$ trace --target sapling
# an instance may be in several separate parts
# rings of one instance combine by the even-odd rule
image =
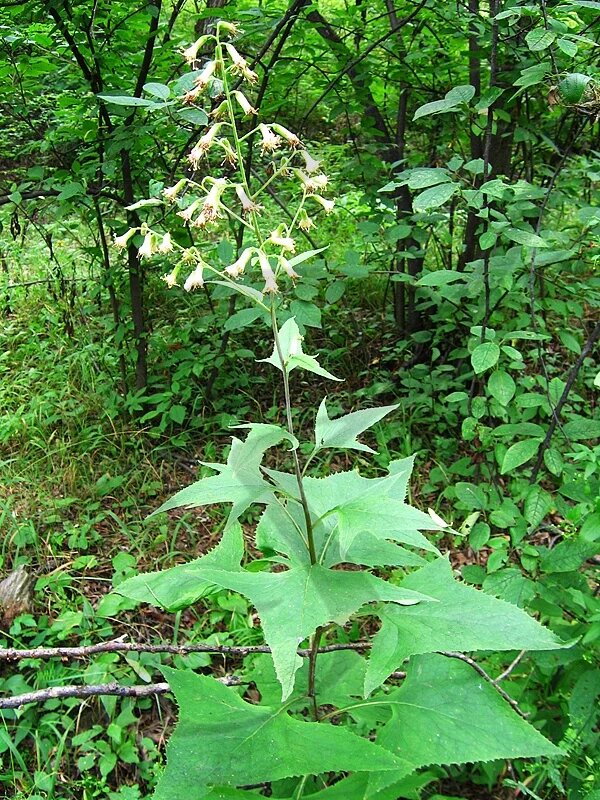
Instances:
[[[302,280],[302,264],[319,251],[298,252],[303,233],[318,225],[316,212],[332,213],[334,201],[326,196],[330,185],[319,159],[290,128],[273,119],[263,121],[251,95],[258,77],[239,50],[240,29],[229,22],[218,22],[214,34],[203,36],[182,53],[196,72],[196,80],[182,100],[189,105],[212,102],[211,123],[189,152],[190,174],[163,191],[163,199],[186,225],[194,243],[182,245],[174,232],[146,224],[115,239],[116,246],[126,247],[135,234],[141,234],[140,256],[148,259],[158,253],[174,261],[164,279],[170,288],[190,291],[216,284],[238,292],[264,312],[273,336],[272,352],[262,360],[281,372],[285,425],[245,423],[245,439],[234,436],[226,464],[208,464],[215,473],[178,492],[154,513],[215,503],[232,504],[217,548],[190,563],[129,579],[118,587],[119,594],[173,611],[190,606],[218,586],[245,595],[256,609],[270,654],[248,660],[244,675],[258,687],[260,702],[245,697],[243,689],[223,686],[213,678],[182,669],[163,668],[179,706],[180,720],[167,749],[167,765],[154,794],[160,800],[236,798],[268,792],[285,798],[397,798],[422,766],[527,756],[555,756],[561,752],[519,715],[508,698],[471,659],[461,659],[460,652],[561,648],[563,643],[518,608],[456,581],[449,563],[422,531],[444,531],[445,521],[404,503],[413,459],[392,460],[385,476],[365,479],[357,470],[314,476],[312,470],[322,452],[332,448],[374,452],[357,437],[397,408],[365,409],[331,419],[324,399],[316,411],[314,442],[303,464],[293,422],[293,371],[305,370],[332,381],[339,380],[306,352],[297,322],[287,309],[293,284]],[[241,246],[224,268],[211,256],[213,242],[232,223],[242,227]],[[263,509],[252,537],[263,557],[254,564],[246,549],[240,518],[255,504]],[[265,451],[283,443],[294,465],[291,474],[263,466]],[[353,645],[343,627],[351,618],[370,632],[369,618],[381,620],[379,632]],[[289,215],[272,222],[269,195],[274,192],[284,196]],[[246,170],[250,148],[260,177]]]

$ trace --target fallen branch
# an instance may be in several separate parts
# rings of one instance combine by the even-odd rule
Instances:
[[[96,696],[112,696],[141,698],[170,692],[170,685],[165,682],[153,684],[128,686],[119,684],[115,682],[105,684],[80,686],[74,685],[55,687],[34,691],[10,697],[0,698],[0,710],[19,708],[27,704],[44,702],[55,699],[78,698],[84,698]],[[234,675],[215,679],[228,686],[240,685],[241,680]]]
[[[196,652],[244,657],[256,653],[271,653],[271,648],[265,645],[245,646],[210,645],[206,644],[185,644],[181,645],[128,643],[116,638],[116,640],[85,646],[67,647],[42,647],[27,649],[8,648],[0,650],[0,661],[8,661],[39,658],[44,659],[54,658],[71,659],[87,658],[97,654],[113,652],[127,652],[166,653],[176,655],[183,655]],[[319,648],[318,653],[334,652],[341,650],[365,650],[370,649],[372,643],[366,642],[334,644]],[[303,657],[309,657],[310,649],[300,649],[296,652]]]

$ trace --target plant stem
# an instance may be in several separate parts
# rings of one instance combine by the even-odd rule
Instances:
[[[312,705],[312,714],[315,721],[319,721],[319,717],[318,706],[315,689],[316,671],[316,662],[323,629],[318,626],[312,639],[309,657],[308,692],[308,696]]]

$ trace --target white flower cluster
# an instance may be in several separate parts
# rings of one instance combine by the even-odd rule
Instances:
[[[249,264],[257,264],[264,280],[263,293],[278,293],[277,275],[284,272],[292,281],[299,278],[287,256],[295,252],[296,246],[292,233],[295,227],[306,233],[316,225],[304,206],[307,201],[315,201],[327,214],[333,210],[334,201],[323,196],[328,188],[328,179],[321,169],[320,162],[311,155],[296,134],[277,122],[260,123],[243,136],[239,135],[236,120],[236,109],[245,116],[254,116],[259,113],[239,87],[244,83],[254,85],[259,78],[230,41],[221,42],[221,37],[236,37],[240,32],[235,24],[219,21],[215,35],[205,34],[181,53],[194,69],[205,45],[213,44],[215,55],[201,66],[191,89],[182,98],[184,103],[195,104],[208,89],[212,98],[219,101],[219,94],[224,98],[211,113],[212,121],[208,129],[193,146],[188,156],[192,177],[181,179],[163,190],[164,200],[178,206],[177,215],[191,228],[203,229],[223,219],[232,218],[247,227],[257,244],[245,248],[236,260],[221,271],[209,265],[195,247],[183,247],[174,241],[169,233],[159,234],[144,224],[114,238],[115,247],[123,249],[132,246],[131,238],[138,233],[144,237],[137,253],[143,259],[177,250],[180,258],[175,268],[163,278],[169,286],[176,286],[179,271],[185,266],[194,267],[183,284],[188,292],[204,285],[204,275],[207,270],[229,280],[239,279]],[[297,211],[290,224],[281,223],[267,236],[262,235],[258,219],[264,208],[256,199],[276,177],[294,180],[301,194]],[[261,153],[270,158],[270,176],[257,191],[251,193],[241,160],[241,144],[248,139],[250,144],[257,138]],[[222,177],[205,176],[199,184],[193,177],[210,152],[221,151],[222,163],[238,169],[240,181]],[[230,75],[239,84],[229,88]]]

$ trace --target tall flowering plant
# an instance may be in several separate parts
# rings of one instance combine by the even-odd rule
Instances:
[[[369,408],[331,419],[324,399],[318,407],[309,455],[301,464],[292,413],[290,374],[298,368],[330,380],[338,380],[303,350],[302,336],[293,317],[279,325],[278,304],[290,282],[300,279],[294,268],[314,252],[295,254],[299,232],[310,230],[314,210],[332,211],[333,201],[325,197],[328,181],[318,162],[295,134],[277,122],[262,122],[245,133],[239,120],[259,113],[247,96],[257,77],[235,45],[239,30],[229,22],[219,22],[214,35],[203,36],[183,53],[199,74],[183,101],[193,104],[212,98],[211,125],[189,152],[190,173],[162,193],[193,233],[198,229],[207,242],[220,225],[236,221],[246,234],[233,262],[221,269],[213,264],[201,241],[187,248],[177,243],[169,232],[144,225],[117,238],[116,246],[125,246],[136,232],[143,234],[140,255],[171,254],[177,262],[164,281],[190,291],[211,281],[235,288],[270,315],[274,345],[266,361],[282,373],[286,425],[245,424],[245,440],[234,437],[226,463],[208,465],[215,473],[181,490],[154,513],[217,503],[231,506],[216,549],[184,565],[127,579],[116,590],[126,597],[174,611],[190,606],[218,587],[245,595],[256,609],[265,641],[261,655],[251,654],[241,666],[241,685],[233,687],[186,669],[162,668],[179,705],[179,722],[167,748],[167,765],[155,791],[156,800],[220,800],[264,796],[301,800],[390,800],[411,795],[431,778],[418,772],[429,765],[530,756],[557,756],[561,752],[520,715],[509,695],[465,651],[552,650],[564,645],[522,610],[458,582],[448,561],[424,532],[443,532],[448,526],[435,512],[428,513],[405,503],[413,458],[393,460],[384,476],[365,478],[356,469],[313,478],[308,469],[330,448],[374,452],[357,437],[398,407]],[[295,198],[289,220],[265,227],[265,193],[283,187]],[[292,474],[263,466],[266,451],[283,443],[292,454]],[[245,168],[244,148],[259,148],[265,175],[253,185]],[[247,509],[262,508],[256,527],[243,523]],[[204,174],[218,153],[224,174]],[[356,643],[345,625],[351,620],[365,637]],[[261,292],[243,281],[255,274],[261,278]],[[212,57],[199,65],[200,53],[211,47]]]

